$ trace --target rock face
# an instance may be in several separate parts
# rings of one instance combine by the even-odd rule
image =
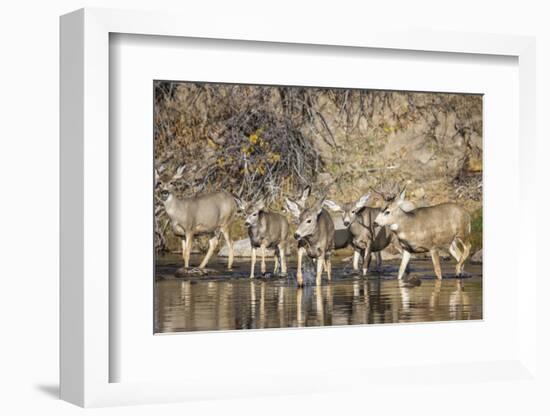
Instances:
[[[470,259],[470,262],[474,264],[482,264],[483,261],[482,256],[482,249],[480,249],[475,254],[474,253]]]
[[[360,110],[356,111],[348,124],[339,122],[340,107],[325,96],[317,102],[318,111],[322,112],[332,132],[336,146],[331,147],[317,137],[313,138],[320,155],[335,177],[346,178],[353,186],[347,189],[342,188],[340,197],[346,199],[357,197],[382,180],[408,184],[408,197],[421,206],[455,200],[471,211],[481,208],[482,174],[482,103],[478,96],[453,94],[415,94],[395,92],[378,92],[368,95],[365,104],[369,110],[367,121],[363,122]],[[318,180],[321,186],[329,182],[327,178],[319,176]],[[349,106],[360,105],[352,97]]]

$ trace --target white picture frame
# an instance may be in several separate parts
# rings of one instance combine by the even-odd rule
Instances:
[[[535,40],[529,37],[459,33],[434,33],[418,31],[380,30],[351,28],[334,34],[312,25],[310,30],[289,27],[282,33],[276,25],[242,26],[236,35],[232,22],[222,20],[206,27],[199,22],[174,13],[125,11],[101,9],[83,9],[61,17],[61,340],[61,398],[81,406],[95,406],[182,401],[198,399],[260,395],[338,391],[351,385],[340,383],[344,379],[353,380],[353,388],[370,387],[400,379],[404,383],[422,383],[445,382],[445,371],[464,382],[478,383],[484,380],[530,381],[537,384],[536,287],[537,273],[531,242],[536,240],[536,229],[527,225],[533,221],[534,190],[535,152]],[[517,264],[522,264],[522,285],[517,287],[517,346],[507,359],[422,364],[414,368],[415,377],[409,378],[410,368],[349,369],[327,369],[330,381],[316,382],[320,373],[304,372],[271,374],[269,378],[231,383],[223,376],[218,383],[196,378],[167,381],[113,382],[110,367],[114,361],[120,359],[110,347],[110,312],[114,307],[109,278],[112,265],[109,249],[110,205],[110,172],[112,161],[109,157],[109,36],[115,33],[256,42],[275,42],[281,44],[320,45],[391,50],[425,51],[448,54],[493,55],[517,57],[519,72],[519,130],[518,227],[523,231],[518,235]],[[301,338],[316,338],[319,332],[306,331]],[[250,331],[245,337],[251,339],[257,335]],[[482,372],[482,377],[468,377]]]

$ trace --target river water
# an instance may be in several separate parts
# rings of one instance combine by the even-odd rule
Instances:
[[[295,261],[289,260],[289,278],[265,277],[249,278],[249,260],[236,258],[232,272],[225,271],[225,262],[214,261],[208,266],[213,269],[203,276],[190,275],[182,278],[174,276],[181,265],[180,257],[172,255],[157,258],[155,285],[155,333],[224,330],[323,326],[338,325],[380,324],[482,319],[482,269],[480,265],[467,264],[465,268],[468,277],[459,279],[453,276],[454,261],[442,261],[444,277],[442,281],[434,278],[431,260],[411,260],[411,274],[420,279],[420,286],[406,285],[396,279],[398,261],[384,261],[381,273],[369,273],[367,277],[358,276],[353,273],[348,263],[337,258],[333,260],[333,280],[329,283],[323,278],[322,286],[309,285],[298,289],[295,282]],[[192,258],[192,264],[198,264],[198,258]],[[273,263],[267,262],[268,271]],[[255,267],[259,273],[259,261]]]

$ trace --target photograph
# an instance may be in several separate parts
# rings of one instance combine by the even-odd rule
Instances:
[[[23,0],[2,3],[2,134],[2,220],[3,330],[0,414],[73,416],[134,416],[164,415],[263,416],[379,413],[390,416],[473,416],[479,414],[550,416],[550,301],[545,259],[550,247],[546,187],[550,177],[550,138],[545,125],[550,106],[550,25],[546,2],[463,1],[447,8],[435,0],[378,2],[342,1],[307,2],[92,0],[84,2]]]
[[[256,85],[166,80],[153,80],[154,204],[154,333],[165,333],[483,320],[483,94],[334,88],[311,86]]]

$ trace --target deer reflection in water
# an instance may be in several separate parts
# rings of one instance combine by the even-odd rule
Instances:
[[[383,277],[356,278],[341,276],[319,286],[309,284],[299,289],[291,279],[253,279],[243,278],[223,279],[158,280],[155,284],[155,332],[165,332],[299,327],[457,320],[482,318],[482,283],[480,273],[465,279],[423,279],[419,287],[408,287],[400,281]]]

